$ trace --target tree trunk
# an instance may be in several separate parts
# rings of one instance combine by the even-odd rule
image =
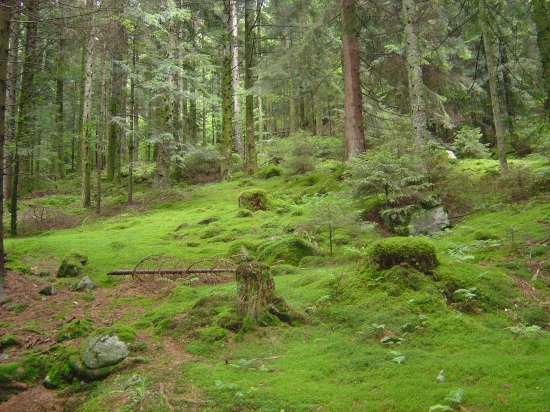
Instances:
[[[498,152],[500,168],[502,174],[506,173],[508,169],[506,160],[505,133],[502,121],[502,116],[500,106],[500,100],[498,90],[498,85],[496,63],[494,48],[492,42],[491,36],[489,34],[489,23],[487,7],[484,0],[479,0],[479,16],[482,28],[483,40],[485,52],[487,69],[489,77],[489,83],[490,93],[493,115]]]
[[[233,110],[234,114],[234,134],[237,153],[243,158],[245,157],[245,151],[243,143],[241,116],[241,109],[239,91],[239,61],[237,27],[238,29],[238,19],[237,0],[231,0],[230,18],[231,20],[231,49],[232,71],[232,78],[233,98],[234,106]],[[245,29],[245,44],[246,42],[246,27]],[[245,60],[249,57],[246,54]],[[245,55],[246,53],[246,43],[245,45]]]
[[[134,145],[137,122],[134,124],[135,116],[135,80],[133,75],[130,81],[130,116],[129,120],[130,132],[128,147],[128,204],[133,204],[133,173],[134,153],[135,147]],[[136,33],[134,33],[132,40],[132,72],[136,74],[137,47],[136,40]]]
[[[65,178],[64,153],[63,143],[64,133],[64,87],[65,65],[64,47],[65,39],[61,38],[59,41],[59,47],[56,65],[56,91],[55,98],[56,112],[55,117],[56,129],[56,133],[52,141],[52,151],[55,155],[52,166],[52,175],[56,178]]]
[[[113,66],[111,80],[111,93],[109,105],[110,118],[108,129],[108,140],[107,157],[106,161],[107,165],[107,182],[119,182],[121,178],[120,159],[121,154],[122,128],[119,123],[121,115],[123,117],[123,77],[123,52],[125,31],[121,24],[119,28],[113,51]]]
[[[5,7],[0,6],[0,158],[1,170],[4,170],[4,153],[6,126],[6,116],[7,110],[6,105],[7,83],[8,63],[10,39],[10,23],[14,1],[4,1],[3,6]],[[3,179],[0,179],[0,303],[6,298],[3,287],[3,283],[6,272],[5,268],[4,251],[3,220],[4,208]]]
[[[15,135],[17,111],[16,97],[17,95],[17,81],[19,77],[19,62],[18,55],[21,26],[20,21],[20,10],[15,10],[12,17],[13,23],[12,23],[9,53],[9,62],[7,78],[7,85],[8,89],[6,98],[7,114],[6,120],[7,128],[5,131],[5,145],[13,146]],[[13,166],[14,154],[11,150],[4,153],[4,203],[12,197],[13,172]]]
[[[102,193],[101,180],[103,157],[104,124],[105,118],[105,99],[106,77],[106,57],[107,53],[106,44],[104,41],[101,62],[101,71],[102,75],[101,80],[101,86],[99,108],[98,134],[96,167],[97,177],[97,193],[95,210],[96,214],[100,214],[101,210],[101,197]]]
[[[251,0],[245,0],[245,81],[246,99],[245,103],[246,131],[245,139],[246,143],[246,174],[252,176],[257,170],[257,158],[256,143],[254,121],[254,95],[250,92],[253,85],[253,72],[252,70],[255,51],[255,9]]]
[[[24,53],[23,71],[21,82],[21,90],[19,95],[18,112],[16,125],[14,163],[12,190],[10,209],[11,215],[11,237],[17,237],[17,212],[18,190],[20,182],[21,163],[24,161],[20,153],[20,148],[28,152],[30,148],[29,136],[32,134],[31,115],[35,67],[38,56],[36,49],[37,41],[37,20],[29,18],[26,24],[26,35]],[[37,0],[31,0],[25,4],[28,15],[33,16],[38,15],[39,9]],[[26,158],[28,161],[28,154]]]
[[[82,131],[81,135],[82,143],[82,182],[81,186],[82,208],[89,208],[91,204],[91,145],[92,123],[91,119],[93,90],[93,66],[94,56],[95,34],[93,19],[91,19],[86,50],[85,74],[84,89],[84,96],[82,122]],[[95,0],[87,0],[87,8],[91,10],[95,9]]]
[[[424,87],[421,63],[421,58],[416,31],[416,5],[414,0],[403,0],[402,5],[402,9],[404,26],[406,57],[406,65],[408,76],[409,91],[410,109],[413,127],[413,135],[416,142],[422,145],[426,138],[427,128],[426,111],[423,91]]]
[[[538,47],[539,49],[542,66],[542,70],[546,95],[545,108],[547,119],[550,119],[550,8],[547,0],[532,0],[532,3],[537,34]]]
[[[364,126],[362,112],[362,93],[360,79],[360,63],[358,45],[358,27],[355,2],[352,0],[341,0],[340,8],[342,31],[342,66],[344,81],[344,115],[345,119],[344,128],[344,161],[348,161],[353,159],[366,150],[366,144],[364,136]]]
[[[288,105],[289,109],[288,126],[287,135],[295,131],[295,105],[294,94],[293,75],[293,71],[292,56],[290,52],[291,46],[291,39],[287,30],[285,33],[285,40],[286,52],[288,55],[288,90],[289,98]]]
[[[255,325],[265,326],[276,325],[281,321],[290,323],[294,319],[300,318],[299,316],[291,311],[282,298],[278,297],[275,292],[275,288],[273,278],[269,271],[269,267],[261,263],[255,262],[243,262],[236,268],[237,296],[237,313],[243,317],[243,330],[249,325],[253,327]]]
[[[231,46],[230,35],[231,29],[230,16],[231,0],[224,0],[224,29],[222,42],[224,47],[222,65],[221,84],[222,106],[222,131],[221,144],[222,148],[221,171],[221,180],[228,181],[231,175],[232,161],[231,152],[233,136],[232,135],[233,111],[232,77],[231,64]]]

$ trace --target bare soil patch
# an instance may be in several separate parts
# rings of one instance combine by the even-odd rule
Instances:
[[[5,291],[10,300],[0,306],[0,339],[5,336],[14,336],[19,344],[5,348],[0,354],[0,364],[22,360],[32,353],[48,354],[48,348],[56,344],[57,329],[67,323],[82,319],[88,319],[95,329],[123,321],[129,323],[139,319],[146,309],[132,303],[132,299],[116,299],[116,304],[112,304],[115,297],[126,298],[145,296],[154,301],[166,300],[166,295],[152,293],[146,288],[127,277],[122,283],[113,288],[99,288],[93,291],[94,300],[85,300],[83,292],[72,292],[67,288],[57,289],[57,294],[50,296],[41,296],[38,292],[49,283],[46,279],[22,275],[11,271],[6,277]],[[82,404],[82,394],[68,396],[61,391],[47,389],[39,382],[34,386],[18,392],[10,397],[6,402],[0,403],[0,411],[19,412],[30,411],[75,410],[73,405]],[[152,337],[139,331],[137,341],[145,344],[149,348],[154,347],[154,352],[159,354],[172,365],[177,365],[191,359],[190,355],[186,353],[181,344],[170,339],[165,339],[161,342],[152,343]],[[72,339],[61,344],[79,347],[82,339]],[[7,309],[17,304],[29,305],[20,312]],[[154,367],[150,364],[138,368]]]

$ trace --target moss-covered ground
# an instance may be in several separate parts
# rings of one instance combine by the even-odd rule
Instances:
[[[511,187],[499,190],[494,160],[455,163],[454,168],[471,172],[470,180],[483,179],[483,186],[461,193],[476,205],[452,220],[452,227],[432,237],[440,264],[426,275],[405,264],[384,271],[367,264],[363,251],[383,235],[375,225],[362,222],[336,228],[333,257],[329,257],[328,229],[317,221],[309,199],[328,188],[344,193],[348,186],[326,170],[292,178],[276,176],[266,180],[246,178],[228,182],[172,189],[164,194],[150,194],[143,207],[125,208],[114,217],[97,217],[91,213],[81,216],[75,228],[43,231],[33,236],[7,240],[8,265],[32,279],[46,279],[66,290],[68,279],[53,279],[56,267],[66,254],[75,249],[89,257],[84,272],[105,290],[121,290],[132,282],[106,273],[114,269],[132,269],[147,255],[169,255],[189,264],[204,258],[256,258],[275,244],[290,245],[283,240],[299,237],[316,253],[287,250],[271,255],[277,293],[306,319],[302,324],[267,327],[243,334],[235,322],[236,290],[234,281],[216,285],[167,283],[164,295],[137,288],[130,293],[114,293],[96,315],[133,336],[132,355],[146,358],[139,368],[126,368],[97,383],[68,382],[59,388],[65,395],[67,410],[84,411],[138,410],[153,411],[425,411],[434,410],[497,411],[543,411],[549,409],[550,387],[549,283],[550,279],[550,197],[544,190],[517,197]],[[31,385],[41,385],[41,373],[23,373],[26,355],[29,365],[42,371],[57,358],[64,359],[72,349],[38,352],[22,346],[18,365],[2,359],[0,383],[14,377]],[[242,213],[238,206],[239,193],[253,188],[267,191],[268,209]],[[87,320],[73,326],[59,325],[58,337],[71,333],[93,334]],[[22,340],[9,332],[17,314],[12,312],[0,325],[7,339]],[[348,202],[342,213],[362,212],[368,201]],[[546,162],[532,161],[545,174]],[[300,256],[300,261],[285,262],[285,256]],[[63,204],[63,195],[56,195],[55,205]],[[122,307],[126,314],[108,315]],[[73,339],[57,344],[71,346]],[[70,194],[64,207],[71,208]]]

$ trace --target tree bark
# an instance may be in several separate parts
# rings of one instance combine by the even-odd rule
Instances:
[[[362,94],[360,78],[360,63],[358,45],[358,28],[355,3],[354,0],[341,0],[340,7],[342,34],[342,66],[344,81],[344,161],[348,161],[353,159],[366,150],[366,144],[364,136],[364,126],[362,112]]]
[[[547,119],[550,119],[550,8],[547,0],[532,0],[532,3],[537,34],[537,42],[542,65],[542,71],[546,95],[545,105],[544,106]]]
[[[52,151],[55,155],[52,164],[52,175],[56,178],[65,178],[65,174],[63,141],[64,135],[64,88],[65,60],[64,51],[65,39],[61,38],[59,41],[59,46],[58,55],[56,59],[56,91],[55,98],[56,112],[55,116],[56,130],[56,134],[52,142]]]
[[[489,77],[489,85],[495,131],[498,150],[499,162],[501,173],[505,174],[508,170],[506,158],[506,150],[505,133],[502,121],[502,117],[500,105],[500,99],[498,91],[498,84],[496,62],[494,48],[492,42],[492,38],[489,33],[489,21],[487,8],[485,0],[479,0],[479,16],[482,28],[483,41],[485,52],[487,69]]]
[[[230,18],[231,20],[231,49],[232,71],[232,78],[233,98],[234,106],[233,110],[234,114],[234,134],[237,153],[243,158],[245,157],[245,151],[243,143],[241,116],[241,109],[239,91],[239,85],[240,81],[239,74],[239,66],[238,39],[237,31],[238,27],[238,19],[237,0],[231,0]],[[246,27],[245,29],[245,44],[246,42]],[[246,53],[246,44],[245,46],[245,55]],[[246,54],[245,61],[248,57]]]
[[[8,63],[10,39],[10,23],[14,1],[5,1],[0,7],[0,163],[1,167],[0,170],[4,170],[4,154],[6,127],[7,126],[6,117],[7,110],[6,105],[7,83]],[[3,282],[6,272],[5,268],[4,253],[3,219],[4,209],[4,195],[3,186],[4,180],[0,178],[0,302],[6,298],[3,287]]]
[[[253,85],[253,67],[255,51],[255,9],[251,0],[245,0],[245,83],[246,97],[245,104],[246,132],[245,136],[246,148],[246,174],[252,176],[257,170],[257,159],[256,142],[254,122],[254,95],[250,92]]]
[[[93,19],[91,19],[86,50],[85,72],[84,91],[84,98],[82,110],[82,131],[81,135],[82,143],[82,164],[81,168],[82,172],[81,195],[83,208],[89,208],[91,204],[91,143],[92,125],[91,118],[93,90],[93,63],[94,59],[95,29]],[[95,0],[87,0],[87,8],[91,10],[95,9]]]
[[[253,325],[268,326],[275,325],[281,321],[289,323],[294,319],[300,319],[300,316],[293,312],[286,304],[283,299],[276,295],[273,278],[269,271],[269,267],[261,263],[255,262],[243,262],[237,268],[235,273],[237,285],[237,312],[243,319],[244,324],[248,323]]]
[[[406,60],[406,65],[408,76],[410,108],[413,129],[413,135],[416,142],[422,145],[426,139],[427,127],[426,111],[424,97],[424,87],[421,63],[421,58],[416,31],[416,5],[414,0],[403,0],[402,5],[405,38]]]
[[[20,10],[15,10],[12,15],[11,34],[9,49],[9,62],[7,78],[7,85],[8,89],[6,99],[6,123],[7,127],[5,130],[5,145],[13,145],[15,137],[17,110],[16,98],[17,94],[17,81],[19,77],[19,61],[18,57],[20,30],[21,32],[20,15]],[[13,166],[14,154],[11,150],[4,153],[4,202],[11,199],[13,179]]]
[[[107,51],[106,44],[104,41],[101,62],[101,74],[102,72],[101,83],[99,109],[98,134],[96,167],[97,181],[97,193],[95,209],[95,214],[100,214],[101,210],[101,198],[102,194],[101,177],[103,162],[103,147],[104,133],[105,111],[105,100],[106,78],[106,59]]]
[[[222,112],[222,129],[221,144],[222,148],[221,171],[221,179],[224,181],[230,180],[232,164],[231,152],[233,137],[232,127],[233,119],[233,100],[232,87],[231,54],[231,48],[230,33],[231,29],[230,16],[231,0],[224,0],[224,12],[223,16],[224,20],[224,29],[222,37],[223,49],[222,71],[221,78]]]
[[[35,66],[38,56],[36,48],[37,42],[37,33],[38,25],[36,20],[29,18],[26,24],[26,33],[23,68],[19,98],[15,137],[15,146],[13,176],[10,210],[11,214],[11,220],[10,224],[12,237],[17,237],[17,212],[18,192],[20,181],[20,176],[21,166],[24,161],[29,159],[27,154],[23,159],[19,149],[24,148],[23,152],[30,150],[30,136],[32,132],[31,115],[33,90],[35,70]],[[30,0],[25,4],[28,15],[33,16],[38,15],[39,9],[37,0]]]
[[[288,128],[287,135],[295,131],[295,108],[294,91],[293,74],[293,70],[292,57],[290,52],[291,46],[291,39],[287,30],[285,36],[286,51],[289,57],[288,60],[288,72],[289,76],[288,81],[289,106]]]
[[[115,42],[113,54],[113,64],[111,80],[111,93],[109,105],[110,118],[108,129],[108,143],[106,164],[107,168],[107,182],[120,182],[121,178],[120,158],[121,154],[122,132],[122,128],[119,123],[121,115],[123,117],[123,77],[124,79],[122,63],[125,34],[124,26],[120,25]]]

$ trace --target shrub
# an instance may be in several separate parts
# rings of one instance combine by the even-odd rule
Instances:
[[[489,157],[488,144],[484,144],[479,141],[482,137],[482,134],[480,128],[473,128],[469,126],[464,126],[456,133],[454,142],[451,149],[456,153],[459,158],[468,158],[481,159]]]
[[[299,238],[293,237],[294,238],[282,239],[269,243],[262,248],[262,246],[257,260],[270,264],[278,261],[282,261],[287,264],[297,266],[299,265],[302,258],[308,256],[316,255],[316,248],[310,243]]]
[[[267,191],[260,189],[254,189],[252,190],[244,191],[239,195],[238,200],[239,206],[253,211],[262,210],[266,210],[267,206]]]
[[[376,242],[370,245],[365,252],[368,261],[378,264],[380,269],[389,269],[396,265],[407,264],[424,273],[428,273],[438,265],[435,246],[432,242],[422,238],[413,238],[396,237],[392,238],[387,238]]]
[[[220,171],[220,156],[218,152],[215,148],[210,146],[204,147],[199,147],[191,145],[186,145],[184,152],[175,156],[177,167],[181,169],[181,179],[196,179],[201,177],[210,177],[210,178],[218,176]]]

